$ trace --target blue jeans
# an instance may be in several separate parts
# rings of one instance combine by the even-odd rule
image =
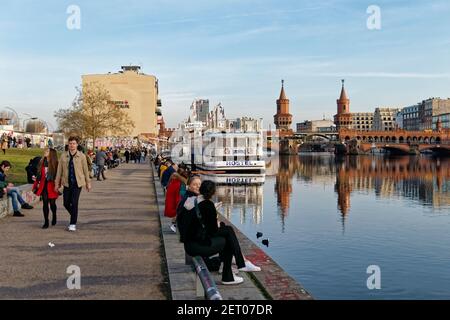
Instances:
[[[19,209],[18,201],[22,206],[25,202],[22,197],[18,188],[14,187],[12,188],[8,188],[7,195],[11,197],[13,209],[15,212],[20,210]]]

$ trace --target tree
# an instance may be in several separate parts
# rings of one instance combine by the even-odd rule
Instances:
[[[91,138],[95,144],[96,139],[103,136],[112,135],[118,136],[130,134],[132,128],[134,128],[134,124],[126,112],[112,102],[111,96],[104,86],[97,82],[93,82],[84,84],[82,92],[78,87],[77,89],[78,93],[71,107],[67,109],[59,109],[55,114],[59,127],[65,131],[68,135],[78,135],[82,139]]]

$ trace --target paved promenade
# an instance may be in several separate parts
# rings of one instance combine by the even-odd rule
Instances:
[[[101,182],[93,181],[93,190],[90,194],[85,191],[81,194],[78,230],[75,234],[65,231],[70,217],[62,205],[62,196],[58,201],[58,225],[42,231],[42,204],[37,205],[35,209],[24,211],[25,218],[8,217],[0,221],[0,299],[170,299],[170,289],[165,276],[165,263],[161,258],[162,247],[160,239],[160,225],[154,187],[151,178],[151,172],[148,164],[124,164],[117,168],[107,172],[108,180]],[[66,284],[68,278],[67,267],[72,265],[78,265],[81,270],[81,290],[68,290]],[[54,248],[48,246],[49,242],[54,243]]]

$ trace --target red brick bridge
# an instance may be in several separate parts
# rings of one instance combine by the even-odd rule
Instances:
[[[438,131],[408,131],[404,130],[386,131],[361,131],[345,129],[339,130],[339,140],[349,147],[354,149],[352,153],[365,153],[375,148],[383,149],[395,152],[406,153],[412,153],[416,154],[426,150],[430,150],[435,152],[450,153],[450,129],[441,129]]]

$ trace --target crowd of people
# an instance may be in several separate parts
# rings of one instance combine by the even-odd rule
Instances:
[[[222,275],[222,284],[231,285],[243,283],[244,279],[237,275],[239,271],[246,272],[256,272],[262,270],[244,257],[238,240],[233,227],[225,224],[220,218],[218,210],[222,204],[213,202],[216,191],[216,186],[214,182],[208,180],[202,181],[201,176],[190,171],[184,163],[176,164],[170,159],[166,159],[159,155],[153,160],[162,186],[165,192],[165,216],[172,219],[170,229],[179,235],[180,240],[184,245],[185,252],[191,256],[201,256],[204,260],[210,271],[219,271]],[[232,268],[233,261],[237,266],[237,270]],[[219,257],[215,257],[218,253]]]
[[[51,225],[55,226],[57,222],[57,208],[56,201],[62,194],[64,206],[70,215],[70,223],[67,230],[75,232],[78,219],[78,204],[81,191],[84,186],[89,192],[91,188],[90,180],[96,178],[99,182],[107,179],[105,171],[118,167],[122,161],[138,163],[146,160],[149,151],[145,147],[121,150],[116,148],[99,147],[94,150],[85,150],[77,137],[70,137],[63,153],[59,158],[56,149],[49,147],[43,150],[43,155],[31,159],[26,169],[28,176],[28,182],[33,184],[32,191],[42,199],[44,220],[43,229],[48,229],[50,224],[50,210],[52,214]],[[2,161],[0,165],[0,198],[7,194],[11,199],[15,217],[25,217],[19,209],[34,209],[22,197],[19,189],[7,180],[7,174],[12,165],[9,161]],[[58,191],[64,186],[63,192]],[[122,151],[125,159],[121,158]]]
[[[130,149],[126,149],[125,153],[124,154],[126,163],[129,163],[130,161],[134,163],[138,163],[145,162],[149,154],[149,150],[146,148],[142,148],[134,147]]]
[[[20,149],[25,148],[29,148],[33,147],[32,141],[30,137],[23,137],[21,136],[17,137],[11,134],[3,133],[0,137],[0,145],[4,155],[5,153],[6,155],[6,150],[12,148],[18,148]],[[50,147],[53,147],[53,140],[50,138],[41,138],[40,142],[35,146],[42,148],[44,148],[46,144]]]

